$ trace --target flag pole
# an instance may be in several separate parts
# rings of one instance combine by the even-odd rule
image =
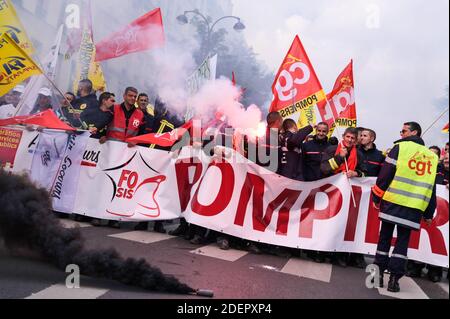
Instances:
[[[438,120],[442,118],[449,110],[449,107],[447,107],[447,109],[442,112],[440,116],[422,133],[422,137],[436,124]]]
[[[43,71],[42,67],[39,66],[43,75],[50,83],[60,94],[68,104],[69,109],[74,113],[75,110],[70,101],[66,98],[64,93],[60,90],[51,78]],[[87,125],[79,118],[76,119],[80,122],[84,130],[87,130]],[[36,57],[40,65],[42,65],[38,57]]]

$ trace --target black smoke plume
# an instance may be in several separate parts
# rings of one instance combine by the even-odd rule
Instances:
[[[159,269],[150,265],[143,259],[136,260],[132,258],[124,259],[113,249],[103,250],[92,250],[88,251],[83,248],[83,240],[78,229],[66,229],[61,226],[57,218],[53,215],[51,202],[48,192],[42,188],[38,188],[25,176],[9,175],[0,169],[0,238],[4,241],[6,248],[24,247],[36,251],[61,270],[65,270],[66,266],[73,263],[80,267],[80,273],[88,276],[112,279],[128,285],[138,286],[153,291],[188,294],[196,291],[172,276],[164,275]]]

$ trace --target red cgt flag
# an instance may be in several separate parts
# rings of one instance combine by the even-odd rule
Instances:
[[[318,109],[323,121],[329,124],[330,129],[335,120],[339,123],[334,123],[340,126],[347,126],[356,127],[356,122],[357,118],[356,111],[356,106],[354,92],[353,65],[353,61],[351,61],[341,73],[338,77],[331,93],[327,94],[327,99],[324,101],[318,104]]]
[[[95,61],[97,62],[119,57],[131,53],[157,48],[164,46],[165,40],[162,18],[160,8],[157,8],[137,19],[121,30],[114,33],[105,39],[96,44],[96,57]]]
[[[289,51],[284,60],[273,83],[272,90],[274,98],[270,107],[270,112],[278,111],[283,118],[287,117],[304,109],[313,106],[326,98],[325,94],[308,57],[298,36],[296,36]]]
[[[76,131],[76,129],[68,125],[62,121],[56,116],[52,110],[48,110],[31,115],[18,116],[6,119],[0,120],[0,126],[14,125],[23,124],[28,124],[37,125],[45,128],[52,129],[56,129],[70,131]]]
[[[446,125],[442,130],[443,133],[449,133],[449,123],[446,124]]]

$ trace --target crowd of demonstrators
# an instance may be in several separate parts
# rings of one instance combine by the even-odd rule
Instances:
[[[321,122],[314,126],[310,125],[299,130],[292,119],[283,120],[278,112],[270,112],[267,117],[267,129],[265,135],[254,142],[255,152],[246,152],[253,142],[245,140],[244,152],[248,159],[280,175],[298,181],[316,181],[337,174],[346,174],[347,178],[366,177],[379,177],[373,189],[375,205],[380,206],[380,217],[382,224],[375,262],[382,270],[388,269],[391,273],[388,289],[395,292],[399,290],[398,279],[405,275],[406,251],[411,229],[417,229],[422,216],[429,223],[435,208],[435,183],[448,186],[449,166],[448,141],[442,151],[437,145],[424,149],[420,125],[414,122],[405,123],[401,135],[402,139],[397,141],[392,148],[383,153],[375,147],[376,131],[362,127],[346,129],[340,142],[336,137],[327,138],[330,129],[327,123]],[[103,92],[97,100],[90,80],[81,80],[76,97],[71,91],[66,93],[56,114],[74,127],[89,129],[92,138],[97,138],[102,145],[108,140],[124,142],[131,137],[151,133],[167,133],[180,126],[184,123],[176,114],[172,114],[160,98],[156,97],[154,105],[150,104],[150,97],[133,87],[125,88],[122,104],[116,104],[115,93]],[[440,160],[433,182],[431,177],[425,181],[431,185],[432,191],[428,201],[416,202],[412,207],[398,201],[403,195],[391,196],[396,179],[411,178],[401,165],[405,154],[417,150],[427,154],[436,154]],[[284,256],[290,256],[287,250],[282,247],[257,243],[215,232],[199,226],[190,224],[181,218],[179,227],[169,232],[172,236],[183,236],[193,244],[201,244],[213,239],[221,249],[242,248],[254,253],[268,252]],[[324,262],[328,256],[340,266],[350,265],[361,268],[365,265],[363,255],[350,253],[327,253],[307,250],[307,256],[318,262]],[[225,117],[219,116],[207,125],[217,129],[203,143],[202,148],[211,143],[207,149],[215,150],[216,146],[227,147],[225,128],[229,128]],[[19,85],[0,100],[0,118],[12,116],[11,112],[15,112],[25,87]],[[420,276],[426,266],[428,278],[434,282],[442,280],[442,268],[417,262],[409,261],[406,276]],[[32,112],[36,113],[52,108],[51,89],[42,87]],[[397,226],[398,239],[392,257],[388,257],[388,244],[395,226]],[[162,221],[156,221],[152,230],[162,233],[166,232]],[[136,230],[148,230],[148,222],[137,223]],[[139,145],[169,152],[169,149],[155,145],[143,145]],[[412,188],[403,185],[399,188],[402,194],[410,192]],[[276,153],[277,164],[271,163],[270,153]],[[119,228],[120,224],[116,221],[108,221],[109,226]],[[93,219],[92,223],[97,226],[104,224],[98,219]],[[419,194],[424,190],[412,189]],[[208,156],[216,156],[212,150]],[[136,145],[128,143],[129,148]],[[260,154],[267,155],[263,159]]]

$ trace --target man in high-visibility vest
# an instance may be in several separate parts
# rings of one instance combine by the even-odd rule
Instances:
[[[423,144],[425,144],[421,137],[422,130],[419,124],[415,122],[406,122],[401,132],[402,139],[397,141],[387,156],[381,170],[375,185],[372,189],[373,195],[373,205],[380,210],[379,217],[382,222],[378,244],[374,263],[379,267],[380,281],[380,286],[383,287],[383,273],[386,269],[391,273],[388,285],[388,291],[395,292],[400,291],[398,280],[405,274],[407,258],[407,253],[411,230],[419,230],[422,218],[430,226],[436,206],[436,174],[438,163],[438,157]],[[388,258],[395,226],[397,226],[397,238],[393,252]]]

